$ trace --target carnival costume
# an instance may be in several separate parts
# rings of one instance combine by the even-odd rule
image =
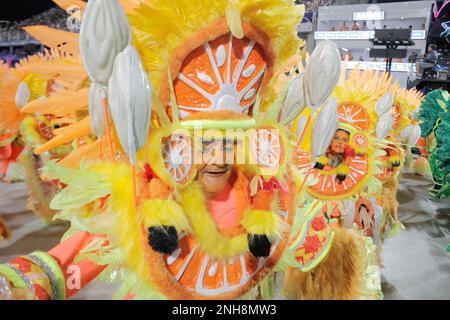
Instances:
[[[83,81],[76,90],[89,91],[89,116],[80,116],[39,150],[49,150],[91,133],[100,138],[77,149],[57,163],[49,161],[43,171],[44,178],[58,181],[63,188],[52,200],[51,207],[59,212],[57,217],[72,222],[60,245],[46,253],[38,252],[18,258],[0,267],[0,285],[5,298],[67,299],[100,274],[105,281],[122,283],[115,298],[136,299],[206,299],[273,298],[276,272],[286,271],[284,294],[291,298],[353,299],[361,297],[378,298],[379,279],[372,278],[374,263],[369,260],[364,239],[356,233],[343,229],[333,230],[323,216],[319,200],[303,201],[304,187],[309,184],[297,169],[288,125],[306,106],[326,116],[335,100],[323,105],[332,93],[340,75],[339,53],[335,44],[326,41],[320,44],[311,57],[304,73],[286,83],[279,94],[274,93],[275,75],[297,49],[296,27],[303,16],[303,7],[286,0],[237,1],[215,0],[142,1],[138,6],[132,1],[122,1],[128,17],[117,0],[91,0],[85,9],[79,41],[81,56],[91,81]],[[315,120],[318,144],[325,145],[329,136],[323,117]],[[216,157],[222,151],[232,158],[233,166]],[[49,43],[52,30],[45,30],[42,41]],[[297,279],[297,272],[308,274],[306,279]],[[309,277],[312,269],[317,277]]]
[[[450,96],[448,92],[443,90],[436,90],[429,93],[423,101],[419,111],[418,118],[421,128],[422,138],[426,140],[426,144],[424,148],[428,154],[428,159],[431,170],[434,185],[430,190],[431,199],[438,200],[450,197],[450,162],[449,151],[450,114],[449,110],[450,102]]]

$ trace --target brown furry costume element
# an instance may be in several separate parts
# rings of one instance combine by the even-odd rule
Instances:
[[[19,159],[20,163],[24,169],[25,179],[30,194],[26,208],[34,212],[48,224],[55,223],[58,221],[53,221],[53,217],[56,213],[56,211],[50,208],[50,201],[56,192],[56,186],[49,181],[45,181],[41,180],[39,170],[42,166],[41,160],[33,154],[33,151],[29,150],[22,153]]]
[[[0,240],[8,239],[10,237],[10,233],[6,225],[6,224],[1,216],[0,217]]]
[[[364,242],[354,233],[345,229],[335,229],[335,235],[333,243],[327,256],[317,267],[310,271],[305,273],[296,268],[287,268],[285,275],[283,293],[288,299],[307,300],[352,300],[358,298],[358,289],[362,280],[365,259],[364,250]]]
[[[397,200],[397,194],[399,187],[399,180],[398,178],[396,179],[391,179],[383,184],[383,189],[382,196],[385,200],[384,206],[387,211],[391,216],[393,219],[397,220],[398,218],[397,213],[399,204]]]

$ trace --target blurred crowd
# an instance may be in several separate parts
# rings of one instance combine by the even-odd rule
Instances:
[[[47,11],[34,16],[33,17],[19,22],[13,21],[0,21],[0,43],[4,42],[25,41],[32,39],[30,35],[28,35],[24,30],[20,29],[25,26],[36,25],[46,25],[50,27],[60,29],[67,30],[67,22],[68,14],[63,10],[58,7],[54,7]]]

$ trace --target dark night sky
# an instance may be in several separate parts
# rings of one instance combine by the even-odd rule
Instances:
[[[45,11],[54,6],[57,6],[50,0],[3,0],[1,4],[0,16],[0,20],[19,21],[26,19],[44,11]]]

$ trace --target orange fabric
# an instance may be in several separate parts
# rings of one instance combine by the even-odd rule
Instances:
[[[148,183],[147,187],[148,197],[151,199],[168,199],[170,195],[171,191],[170,188],[159,179],[154,178]]]
[[[0,158],[1,160],[5,159],[9,159],[11,157],[12,153],[12,148],[11,144],[8,144],[0,148]]]
[[[226,186],[223,192],[209,201],[208,208],[220,231],[224,231],[226,233],[231,230],[235,231],[240,230],[239,225],[245,210],[249,205],[248,193],[246,187],[248,182],[244,175],[238,174],[234,176]]]
[[[48,253],[57,260],[65,276],[67,290],[66,297],[69,298],[75,294],[99,275],[107,266],[98,265],[86,259],[74,264],[74,259],[80,252],[84,248],[92,241],[96,238],[93,235],[86,232],[80,232],[60,244],[48,252]],[[73,288],[72,286],[68,287],[69,281],[68,277],[73,277],[74,267],[78,267],[80,276],[79,282],[81,286]]]
[[[7,173],[10,162],[8,159],[4,159],[6,160],[1,160],[0,174],[3,176],[5,176]]]
[[[276,191],[273,191],[261,190],[253,197],[252,202],[252,206],[254,210],[271,211],[272,209],[272,203],[276,196]]]

